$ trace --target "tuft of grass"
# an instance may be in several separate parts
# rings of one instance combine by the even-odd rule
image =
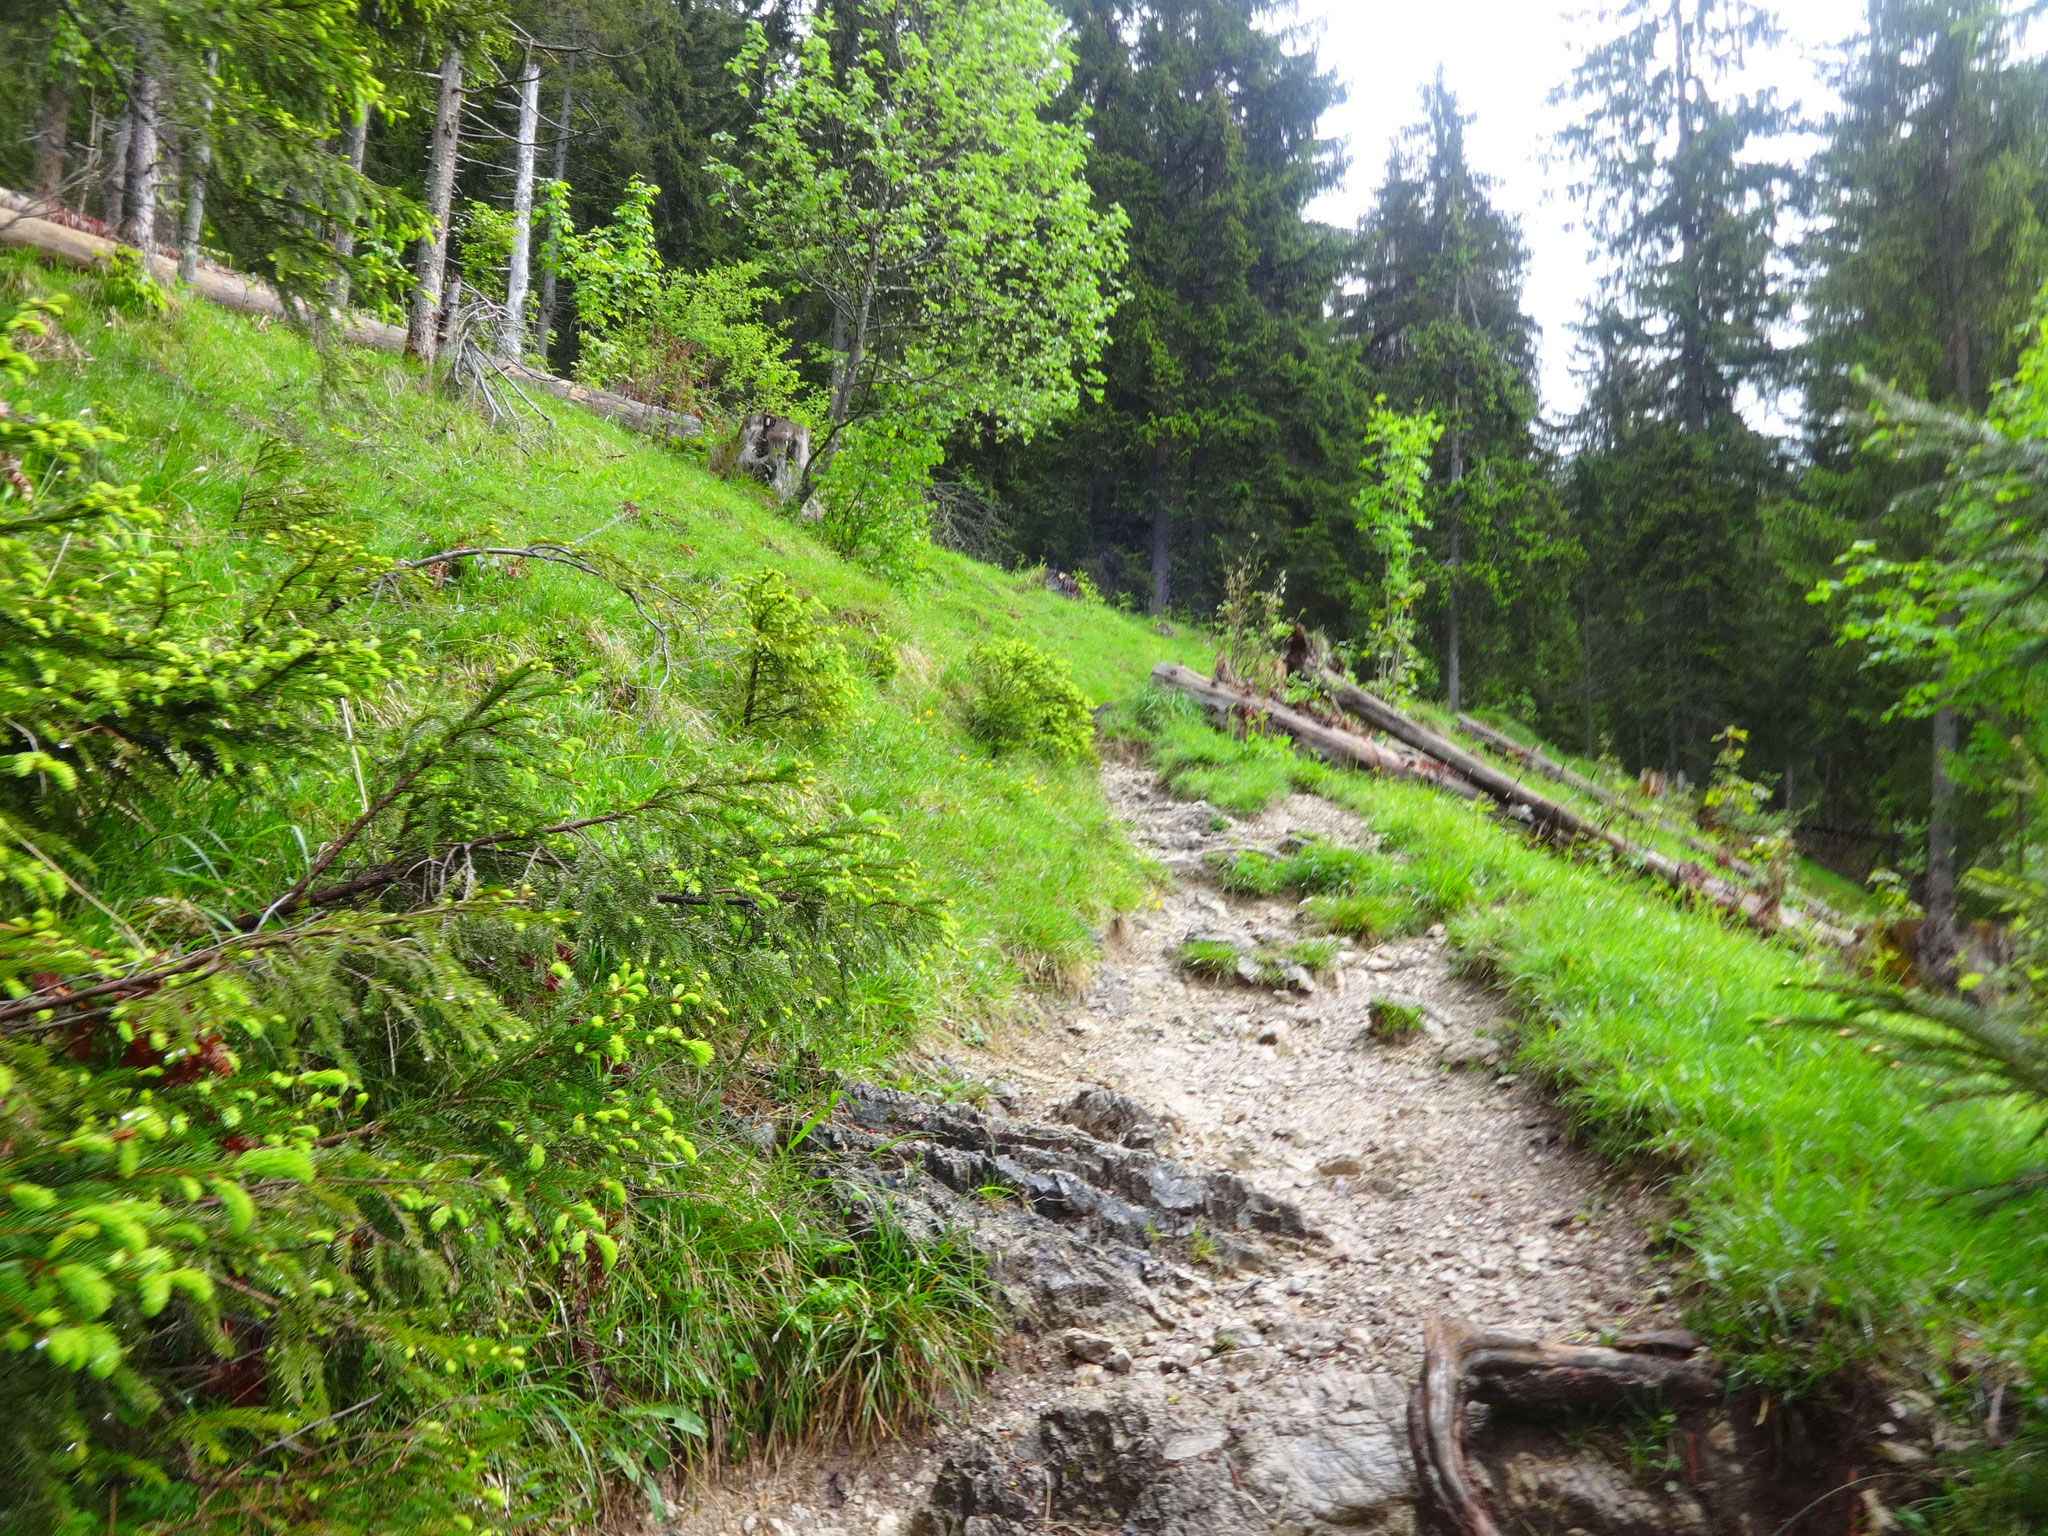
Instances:
[[[1337,939],[1324,937],[1295,941],[1281,951],[1285,958],[1312,972],[1324,972],[1334,963],[1339,947]]]
[[[1421,1030],[1424,1016],[1422,1008],[1417,1004],[1401,1002],[1386,998],[1375,998],[1369,1001],[1367,1031],[1372,1037],[1388,1041],[1407,1039]]]
[[[1312,920],[1331,932],[1367,941],[1378,941],[1411,935],[1428,926],[1411,900],[1400,894],[1355,894],[1311,897],[1307,909]]]
[[[1242,957],[1237,947],[1225,941],[1196,939],[1184,941],[1179,950],[1179,962],[1185,968],[1198,974],[1218,979],[1235,979],[1239,974],[1239,963]]]

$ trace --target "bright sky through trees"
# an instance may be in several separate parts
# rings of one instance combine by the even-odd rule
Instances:
[[[1566,162],[1545,163],[1553,135],[1571,110],[1549,106],[1549,93],[1565,79],[1583,42],[1608,36],[1607,25],[1552,0],[1437,0],[1415,5],[1373,0],[1298,0],[1299,21],[1320,28],[1317,51],[1348,88],[1349,99],[1325,117],[1324,131],[1347,140],[1353,164],[1346,184],[1314,205],[1314,215],[1349,227],[1365,212],[1382,177],[1389,140],[1422,115],[1418,92],[1441,64],[1464,109],[1477,115],[1467,138],[1473,166],[1499,179],[1497,202],[1520,216],[1532,257],[1525,306],[1543,327],[1540,354],[1544,409],[1553,416],[1577,403],[1581,388],[1571,375],[1574,341],[1569,329],[1595,285],[1600,261],[1566,192],[1574,173]],[[1820,73],[1861,21],[1864,0],[1785,0],[1777,8],[1788,37],[1780,48],[1751,62],[1749,78],[1819,117],[1833,102]]]

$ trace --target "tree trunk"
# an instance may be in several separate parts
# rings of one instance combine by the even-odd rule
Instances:
[[[520,103],[515,158],[512,239],[508,267],[505,307],[496,341],[496,351],[502,359],[517,361],[524,345],[527,300],[530,282],[532,215],[539,112],[540,71],[538,58],[530,52],[526,55],[519,81]]]
[[[160,82],[146,61],[138,61],[131,99],[131,123],[120,237],[123,243],[142,251],[153,250],[155,243],[155,220],[160,154],[158,123]]]
[[[1154,503],[1152,532],[1151,569],[1153,581],[1150,611],[1155,616],[1164,617],[1171,597],[1170,560],[1171,552],[1171,514],[1168,506],[1166,481],[1169,456],[1167,446],[1161,442],[1154,449],[1152,484]]]
[[[195,282],[204,229],[206,184],[211,161],[209,124],[212,107],[211,86],[202,88],[200,103],[200,123],[195,132],[196,143],[184,172],[184,200],[180,236],[178,272],[180,282],[189,287]],[[209,81],[218,69],[218,50],[208,50],[205,61],[206,73]]]
[[[1446,609],[1447,631],[1446,684],[1449,707],[1454,713],[1461,708],[1461,645],[1459,587],[1462,547],[1461,483],[1464,473],[1461,428],[1454,422],[1451,432],[1449,557],[1446,568]],[[1455,417],[1460,403],[1454,394],[1453,411]]]
[[[42,202],[54,205],[62,195],[72,98],[72,80],[69,71],[53,72],[36,119],[33,182],[34,195]]]
[[[131,135],[132,108],[125,108],[115,132],[111,154],[101,174],[101,219],[117,237],[123,223],[129,159],[128,149]]]
[[[426,180],[426,202],[431,226],[420,247],[406,353],[430,365],[437,354],[437,334],[446,269],[452,197],[459,153],[463,91],[463,54],[459,47],[450,46],[443,61]]]
[[[1162,494],[1155,498],[1152,532],[1151,567],[1153,582],[1150,613],[1163,617],[1166,612],[1171,598],[1170,564],[1170,541],[1171,515]]]
[[[551,221],[548,234],[541,281],[536,332],[536,349],[545,365],[549,353],[557,298],[558,278],[557,269],[560,232]],[[573,85],[564,80],[561,113],[554,155],[553,178],[558,183],[566,181],[569,128],[573,104]]]
[[[1947,759],[1959,749],[1959,716],[1952,706],[1944,706],[1934,715],[1932,735],[1932,772],[1922,924],[1918,959],[1923,977],[1945,987],[1953,982],[1960,934],[1955,903],[1957,867],[1957,826],[1956,785],[1947,770]]]
[[[369,117],[369,107],[367,102],[358,105],[345,134],[344,153],[352,170],[360,177],[365,163]],[[336,227],[333,239],[333,250],[338,261],[345,263],[353,257],[356,237],[354,222],[345,222]],[[336,309],[346,308],[352,283],[345,265],[333,278],[329,291],[330,301]]]

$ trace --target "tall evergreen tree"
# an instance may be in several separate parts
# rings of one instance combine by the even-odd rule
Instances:
[[[1465,703],[1469,632],[1475,625],[1492,662],[1536,661],[1545,648],[1527,644],[1535,632],[1554,637],[1569,609],[1545,599],[1566,577],[1554,564],[1567,555],[1547,474],[1542,473],[1533,434],[1535,324],[1521,306],[1527,258],[1518,223],[1491,204],[1492,179],[1474,171],[1466,155],[1464,114],[1440,73],[1422,94],[1425,118],[1402,137],[1367,221],[1360,287],[1345,330],[1360,341],[1374,387],[1411,409],[1427,409],[1443,426],[1432,474],[1435,567],[1426,586],[1443,635],[1443,685],[1453,709]],[[1494,678],[1503,697],[1542,686],[1534,667],[1511,665]]]
[[[1068,0],[1078,62],[1068,108],[1087,112],[1092,142],[1088,173],[1099,202],[1123,206],[1131,219],[1127,297],[1113,323],[1101,399],[1022,452],[971,446],[959,462],[987,477],[1012,510],[1017,544],[1028,554],[1063,565],[1093,564],[1106,585],[1141,597],[1156,611],[1211,595],[1227,555],[1257,532],[1284,552],[1287,532],[1313,523],[1318,508],[1343,502],[1359,448],[1348,378],[1333,348],[1328,306],[1352,248],[1349,236],[1305,219],[1303,208],[1342,173],[1336,146],[1317,135],[1317,123],[1340,94],[1311,51],[1259,25],[1266,7],[1255,0]]]
[[[1606,292],[1582,329],[1592,361],[1587,406],[1576,425],[1583,450],[1569,482],[1573,520],[1590,558],[1580,588],[1589,750],[1605,735],[1625,755],[1674,770],[1704,771],[1716,730],[1739,721],[1768,761],[1776,761],[1791,733],[1776,702],[1781,653],[1766,642],[1799,595],[1766,561],[1759,509],[1781,487],[1778,449],[1746,425],[1739,408],[1746,389],[1768,389],[1782,374],[1771,330],[1786,315],[1776,233],[1791,171],[1761,154],[1759,140],[1788,126],[1788,116],[1769,95],[1726,91],[1750,53],[1777,40],[1775,20],[1746,0],[1631,0],[1619,8],[1620,32],[1589,50],[1560,96],[1586,109],[1563,139],[1586,173],[1577,190],[1613,261]]]
[[[1860,392],[1851,377],[1857,368],[1910,393],[1968,411],[1984,408],[1993,383],[2011,372],[2023,323],[2048,270],[2048,72],[2017,54],[2022,16],[2044,8],[1985,0],[1870,0],[1866,30],[1848,49],[1838,81],[1843,107],[1830,121],[1815,176],[1820,227],[1809,247],[1807,381],[1814,462],[1792,555],[1802,576],[1859,536],[1897,559],[1924,555],[1938,536],[1928,501],[1898,501],[1900,492],[1939,467],[1858,454]],[[1837,663],[1816,713],[1822,730],[1865,765],[1858,802],[1894,816],[1928,815],[1923,894],[1928,916],[1926,952],[1938,970],[1953,947],[1955,875],[1962,827],[1954,776],[1965,725],[1950,704],[1933,709],[1929,734],[1896,728],[1884,719],[1898,692],[1885,678],[1847,676]]]

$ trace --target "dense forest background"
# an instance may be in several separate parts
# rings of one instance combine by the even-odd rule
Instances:
[[[1340,85],[1285,9],[1248,0],[1064,0],[1072,73],[1041,115],[1085,132],[1086,177],[1101,214],[1121,209],[1128,253],[1099,359],[1071,411],[952,410],[912,468],[929,476],[941,537],[991,558],[1076,572],[1114,600],[1164,616],[1208,618],[1236,583],[1284,590],[1284,609],[1340,644],[1365,645],[1384,600],[1384,553],[1361,527],[1364,445],[1375,408],[1436,417],[1413,598],[1423,689],[1461,708],[1500,707],[1585,754],[1704,783],[1729,726],[1747,731],[1747,766],[1837,863],[1922,873],[1930,815],[1966,863],[1998,838],[2008,719],[1898,706],[1908,681],[1839,634],[1842,606],[1813,600],[1847,551],[1912,560],[1932,547],[1936,513],[1902,495],[1928,475],[1865,446],[1869,380],[1973,411],[2011,371],[2048,264],[2048,69],[2024,47],[2027,6],[1995,0],[1876,0],[1837,58],[1839,108],[1819,122],[1737,87],[1741,58],[1778,40],[1772,14],[1743,0],[1625,4],[1585,23],[1585,48],[1558,95],[1578,116],[1555,151],[1610,261],[1578,331],[1585,404],[1561,416],[1538,397],[1521,236],[1464,146],[1469,110],[1438,80],[1390,152],[1319,136]],[[767,80],[793,56],[807,7],[722,0],[316,5],[341,46],[307,46],[292,24],[231,0],[177,14],[102,0],[55,8],[14,0],[0,161],[3,179],[122,226],[137,94],[148,81],[163,224],[177,222],[197,165],[209,167],[204,243],[309,290],[345,271],[357,302],[399,309],[448,58],[465,60],[451,270],[503,292],[489,215],[514,201],[520,103],[530,73],[540,175],[559,180],[562,227],[597,230],[645,183],[644,238],[679,273],[738,272],[798,377],[838,398],[831,291],[792,269],[788,222],[747,192]],[[538,276],[539,345],[562,371],[583,361],[608,296],[560,263]],[[1346,174],[1378,179],[1373,209],[1355,230],[1318,223],[1305,210]],[[1959,802],[1929,753],[1952,740]],[[1787,142],[1819,146],[1800,163],[1775,158]]]

